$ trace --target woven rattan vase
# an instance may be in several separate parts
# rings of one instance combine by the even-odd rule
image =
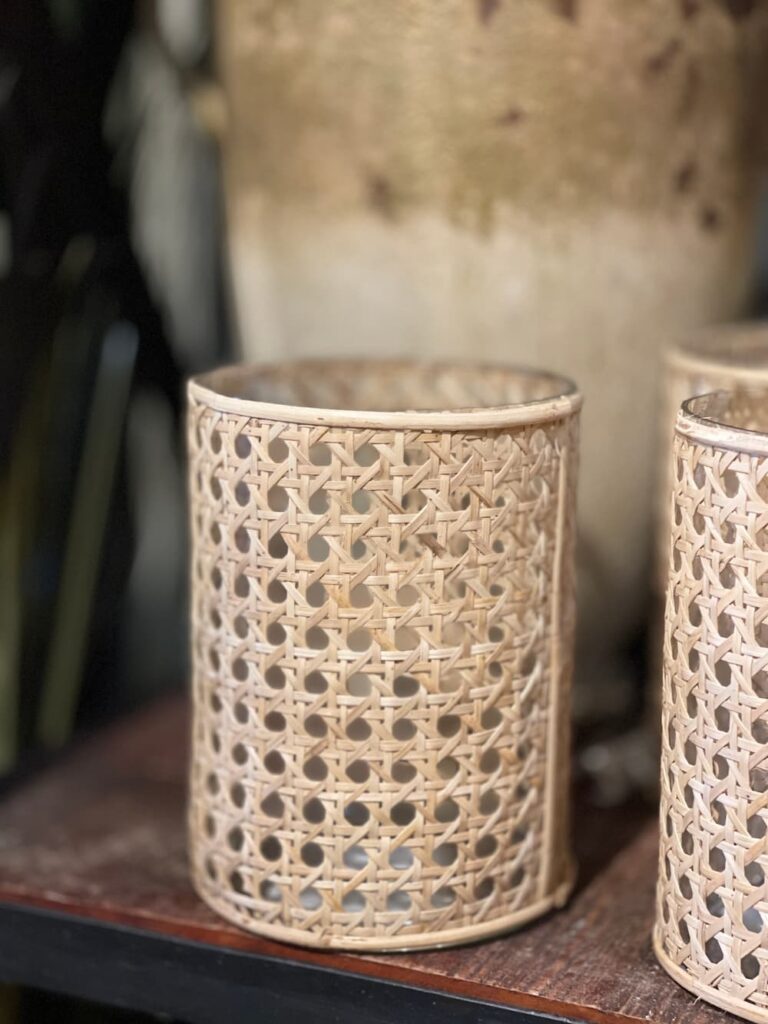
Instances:
[[[192,875],[200,895],[223,916],[254,932],[310,946],[378,950],[435,946],[470,941],[514,927],[565,901],[571,882],[567,821],[573,570],[572,551],[579,397],[567,380],[506,369],[358,363],[301,363],[281,367],[224,369],[190,383],[188,417],[193,548],[194,730],[190,820]]]
[[[655,948],[662,965],[683,986],[712,1003],[753,1021],[768,1022],[768,745],[768,391],[713,394],[688,400],[678,418],[674,446],[674,492],[671,553],[665,629],[662,741],[661,847]]]
[[[652,716],[654,730],[658,728],[660,713],[662,668],[661,663],[664,611],[664,598],[669,566],[670,498],[675,484],[672,451],[675,419],[682,403],[689,398],[717,390],[739,387],[768,388],[768,325],[759,323],[720,325],[695,332],[688,340],[669,349],[665,355],[660,406],[657,502],[655,521],[655,564],[649,642],[649,711]]]
[[[711,392],[736,388],[768,388],[768,324],[756,323],[722,325],[697,331],[688,340],[669,349],[664,358],[662,400],[659,407],[660,416],[659,433],[661,448],[658,462],[660,478],[657,494],[656,563],[657,589],[663,593],[667,581],[669,542],[669,497],[674,485],[671,452],[675,420],[682,403],[689,398]]]

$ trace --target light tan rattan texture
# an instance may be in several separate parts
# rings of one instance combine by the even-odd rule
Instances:
[[[673,458],[674,493],[664,651],[660,870],[655,945],[661,963],[679,983],[708,1001],[754,1021],[768,1022],[768,838],[768,493],[768,392],[706,396],[688,401],[678,419]]]
[[[658,477],[655,524],[655,560],[649,641],[650,698],[648,705],[654,731],[659,728],[662,666],[661,661],[665,592],[668,571],[670,523],[669,519],[670,497],[674,485],[672,451],[675,420],[682,403],[689,398],[720,389],[755,386],[768,387],[768,326],[758,323],[726,324],[700,330],[686,342],[670,349],[665,355],[660,409]]]
[[[534,404],[464,414],[441,412],[446,393],[456,407],[477,408],[478,371],[455,368],[435,374],[406,366],[319,365],[219,372],[190,386],[188,414],[193,560],[194,749],[189,810],[194,885],[219,913],[253,931],[306,945],[361,949],[401,949],[469,941],[519,924],[565,900],[571,879],[567,831],[568,725],[572,632],[572,548],[579,398],[558,379],[486,368],[489,395]],[[375,380],[388,391],[369,418],[333,409],[333,397],[354,394],[356,374],[369,401]],[[271,397],[269,384],[279,378],[282,403],[295,391],[313,407],[261,405],[251,396]],[[429,426],[435,416],[453,424],[449,429]],[[404,417],[397,407],[433,410]]]
[[[659,467],[660,479],[657,491],[656,576],[658,591],[662,594],[667,582],[669,529],[669,498],[673,485],[671,450],[676,416],[683,402],[692,397],[719,390],[740,387],[768,387],[768,326],[758,323],[723,325],[702,330],[694,339],[670,349],[665,355],[662,401],[660,407],[660,450]]]

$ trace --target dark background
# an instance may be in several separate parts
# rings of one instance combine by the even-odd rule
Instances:
[[[148,49],[153,6],[119,0],[5,0],[0,26],[0,375],[4,384],[0,415],[0,769],[5,772],[67,742],[75,728],[87,728],[184,679],[186,658],[182,407],[184,377],[230,356],[218,277],[218,203],[214,146],[192,121],[182,97],[188,81],[205,74],[208,58],[205,38],[186,62],[172,62]],[[144,139],[151,133],[172,133],[182,174],[176,175],[177,219],[194,209],[203,266],[191,256],[195,281],[180,261],[173,268],[173,220],[158,225],[171,239],[160,259],[142,236],[135,195],[142,180],[152,180]],[[183,311],[192,329],[179,330],[179,294],[196,297]]]
[[[75,737],[160,692],[184,685],[186,659],[185,533],[182,414],[184,377],[230,356],[218,272],[218,187],[214,148],[182,102],[187,83],[206,73],[209,52],[205,38],[174,62],[151,46],[153,6],[121,0],[5,0],[0,21],[0,364],[0,773],[8,786],[46,761]],[[173,178],[177,203],[157,226],[169,241],[164,250],[142,233],[135,193],[153,180],[144,140],[152,133],[172,135],[180,173],[158,172]],[[140,1018],[30,991],[0,990],[0,1022],[133,1021]],[[174,245],[190,247],[182,232],[174,232],[173,217],[197,226],[190,260],[174,260]],[[153,224],[152,210],[143,209],[143,223]]]

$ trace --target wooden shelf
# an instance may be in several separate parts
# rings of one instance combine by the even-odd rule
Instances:
[[[176,698],[143,712],[92,740],[0,802],[0,978],[134,1009],[164,1013],[195,1024],[284,1021],[298,1013],[315,1024],[330,1022],[515,1022],[540,1017],[617,1024],[722,1024],[733,1017],[695,1001],[663,973],[652,956],[650,942],[657,847],[655,822],[648,811],[635,807],[610,812],[579,805],[574,829],[581,870],[576,894],[566,909],[505,938],[468,947],[437,952],[374,956],[316,953],[257,939],[217,918],[194,894],[187,878],[184,814],[187,722],[186,703]]]

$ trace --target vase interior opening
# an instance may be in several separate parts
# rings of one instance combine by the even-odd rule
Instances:
[[[569,380],[554,374],[494,365],[436,364],[411,362],[363,361],[317,361],[307,360],[283,364],[256,366],[235,365],[216,370],[200,380],[205,386],[229,398],[306,408],[385,412],[442,412],[514,406],[547,401],[575,394],[575,388]]]
[[[768,435],[768,388],[740,388],[729,391],[714,392],[693,398],[684,403],[684,411],[688,414],[719,426]]]

